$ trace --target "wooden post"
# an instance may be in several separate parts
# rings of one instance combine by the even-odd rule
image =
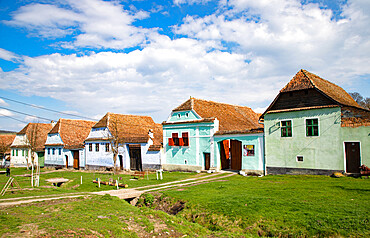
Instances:
[[[116,183],[117,191],[119,188],[118,183],[118,179],[117,177]]]
[[[98,186],[100,189],[100,178],[98,178]]]
[[[81,186],[83,182],[82,177],[81,175]]]

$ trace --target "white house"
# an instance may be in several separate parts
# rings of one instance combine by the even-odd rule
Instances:
[[[118,152],[116,164],[117,168],[124,170],[134,170],[159,169],[161,166],[161,158],[162,126],[154,122],[152,118],[148,116],[127,115],[111,113],[107,113],[100,121],[93,126],[85,142],[86,160],[86,168],[92,169],[105,168],[110,168],[114,167],[113,155],[114,142],[119,140]]]
[[[19,132],[17,133],[15,138],[11,146],[11,158],[10,162],[11,166],[16,167],[25,167],[31,165],[31,147],[33,147],[35,164],[36,166],[39,162],[42,167],[44,164],[44,146],[47,136],[48,132],[52,129],[53,125],[52,123],[29,123]]]
[[[60,166],[68,168],[68,167],[72,167],[76,169],[83,168],[85,167],[85,162],[84,141],[87,137],[92,127],[96,122],[92,121],[81,120],[67,119],[60,119],[57,123],[49,133],[48,132],[47,139],[45,145],[45,166],[51,167]]]

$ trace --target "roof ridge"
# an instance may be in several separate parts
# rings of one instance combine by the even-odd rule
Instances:
[[[208,100],[196,98],[191,98],[193,99],[202,101],[207,102],[218,104],[228,105],[230,106],[239,107],[252,109],[250,107],[246,106],[239,105],[235,104],[220,102],[212,101],[213,100]]]
[[[317,85],[313,82],[313,80],[306,74],[309,73],[309,71],[302,69],[301,70],[301,71],[304,75],[309,81],[315,89],[316,87],[317,89]]]

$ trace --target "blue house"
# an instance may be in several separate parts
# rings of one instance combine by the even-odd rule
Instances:
[[[227,104],[193,98],[191,98],[176,108],[172,110],[171,114],[166,121],[162,123],[163,127],[163,136],[164,154],[162,160],[162,169],[169,170],[195,171],[202,170],[229,170],[244,171],[248,173],[253,173],[264,174],[263,126],[258,121],[259,115],[248,107]]]

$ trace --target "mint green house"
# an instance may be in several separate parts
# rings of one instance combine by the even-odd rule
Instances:
[[[196,171],[199,170],[221,170],[226,169],[264,174],[263,127],[258,122],[258,115],[251,108],[203,100],[194,98],[191,98],[173,110],[167,121],[162,123],[163,127],[163,138],[164,154],[162,157],[162,169],[169,170]]]
[[[330,174],[336,171],[348,173],[359,173],[361,164],[370,165],[370,111],[361,107],[353,100],[351,96],[340,87],[305,70],[300,70],[293,78],[280,92],[260,118],[260,122],[264,122],[266,171],[267,174]]]

